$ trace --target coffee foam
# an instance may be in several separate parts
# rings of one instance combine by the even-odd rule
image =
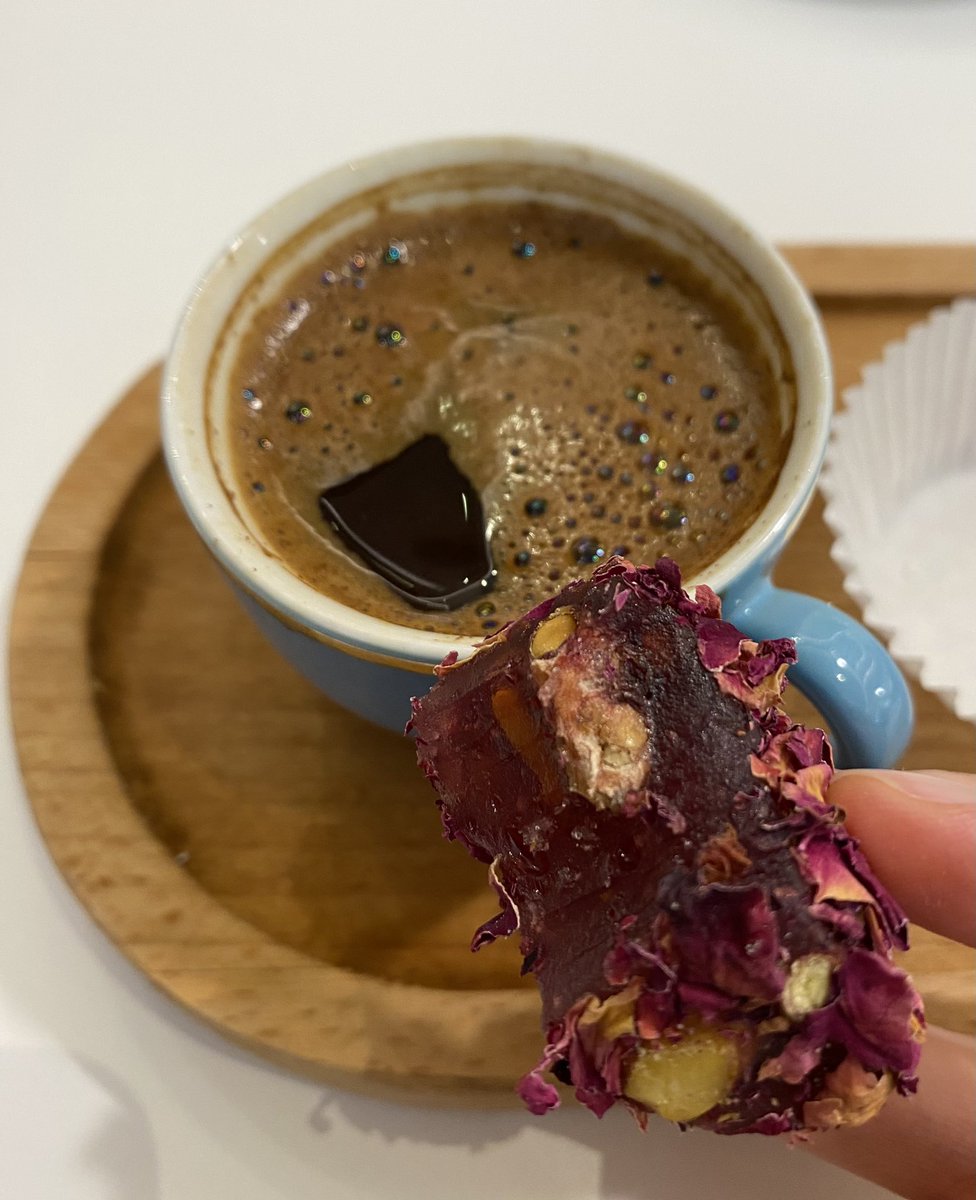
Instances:
[[[742,274],[734,264],[708,278],[687,257],[678,258],[664,246],[691,248],[669,225],[667,239],[633,236],[655,226],[647,215],[614,211],[613,222],[576,197],[574,203],[510,203],[510,189],[472,205],[469,192],[419,191],[321,222],[251,284],[228,324],[210,378],[210,435],[235,504],[263,545],[311,584],[353,607],[403,624],[474,633],[508,618],[592,565],[579,553],[579,539],[594,538],[594,551],[624,549],[638,561],[665,550],[694,571],[738,535],[714,503],[698,515],[708,520],[707,545],[696,542],[703,525],[668,528],[667,506],[677,507],[687,485],[675,482],[681,441],[663,418],[671,407],[699,422],[684,432],[697,438],[730,405],[740,414],[736,433],[743,454],[767,431],[762,453],[773,460],[765,491],[750,498],[746,519],[763,503],[785,454],[793,413],[792,383],[770,321],[756,326],[730,294],[740,295]],[[431,622],[429,615],[393,603],[387,588],[337,544],[314,502],[320,489],[395,453],[424,432],[440,432],[484,499],[494,551],[505,578],[491,599],[496,612],[477,614],[470,609]],[[475,257],[475,276],[536,270],[515,277],[515,290],[480,294],[477,288],[455,291],[447,309],[430,303],[418,273],[441,260],[439,287],[465,279],[463,255]],[[558,241],[568,242],[571,228],[586,230],[582,255],[557,248],[570,269],[557,303],[532,307],[532,279],[551,269]],[[400,350],[376,345],[384,305],[397,307],[394,285],[409,279],[414,295],[404,346]],[[592,320],[600,296],[606,310],[607,272],[587,256],[594,242],[604,246],[604,267],[613,241],[631,293],[616,296],[611,325]],[[303,370],[301,338],[311,331],[324,295],[341,295],[322,331],[333,344],[314,347],[315,370]],[[511,244],[532,223],[549,260],[516,261]],[[408,261],[393,266],[381,262],[382,245],[407,231]],[[651,296],[666,328],[641,329],[632,315]],[[693,391],[714,385],[697,368],[723,378],[720,394],[708,403],[699,396],[696,416]],[[290,425],[281,413],[302,399],[308,399],[313,417]],[[532,498],[547,500],[546,512],[531,518],[523,509]],[[675,355],[673,336],[695,336],[696,344]],[[664,267],[661,289],[650,287],[645,271]],[[367,249],[365,271],[350,270],[354,253]],[[360,297],[369,328],[352,329]],[[432,196],[458,201],[430,215]],[[261,435],[272,441],[273,453],[252,452]],[[240,395],[247,385],[262,406],[253,410]],[[349,362],[358,362],[364,390],[356,390]],[[489,271],[485,245],[502,250]],[[309,460],[306,470],[291,470],[289,458]],[[528,571],[517,567],[516,555],[531,555]],[[735,439],[714,438],[723,454]],[[630,442],[619,432],[629,422],[635,426]],[[323,271],[335,271],[335,283],[322,285]],[[637,270],[635,244],[646,260]],[[317,445],[307,453],[313,424]]]

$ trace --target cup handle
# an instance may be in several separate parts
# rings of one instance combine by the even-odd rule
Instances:
[[[736,582],[723,595],[723,616],[757,641],[790,635],[796,641],[798,660],[789,670],[789,678],[820,711],[828,723],[838,767],[893,767],[910,741],[913,727],[913,702],[905,680],[887,650],[863,625],[825,601],[774,586],[767,575],[756,573]]]

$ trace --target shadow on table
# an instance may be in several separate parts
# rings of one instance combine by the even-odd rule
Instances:
[[[380,1134],[387,1142],[434,1146],[457,1145],[474,1151],[510,1141],[514,1153],[526,1154],[515,1146],[528,1133],[543,1140],[521,1179],[520,1196],[549,1196],[553,1189],[553,1164],[574,1147],[584,1146],[599,1154],[599,1181],[592,1200],[674,1200],[746,1196],[753,1200],[783,1200],[801,1169],[804,1200],[885,1200],[890,1193],[789,1148],[777,1139],[757,1137],[724,1138],[702,1131],[682,1131],[666,1123],[652,1121],[643,1135],[625,1110],[615,1109],[600,1120],[572,1103],[539,1119],[522,1112],[439,1110],[433,1123],[431,1110],[389,1105],[360,1096],[328,1092],[309,1116],[314,1127],[326,1133],[335,1116],[363,1130]]]
[[[12,1197],[58,1196],[92,1200],[157,1200],[160,1196],[158,1162],[150,1125],[137,1097],[106,1069],[52,1047],[27,1045],[0,1047],[0,1079],[16,1078],[22,1083],[15,1098],[8,1094],[2,1105],[3,1118],[0,1122],[0,1157],[3,1195]]]

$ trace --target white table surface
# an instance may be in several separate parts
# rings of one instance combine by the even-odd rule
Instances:
[[[288,188],[349,156],[415,138],[470,132],[521,132],[570,137],[646,158],[710,189],[773,239],[958,240],[976,239],[976,5],[968,0],[459,0],[369,3],[365,0],[34,1],[6,6],[0,27],[0,604],[6,625],[21,556],[44,499],[88,432],[129,382],[162,353],[195,275],[237,227]],[[431,1112],[330,1091],[266,1065],[229,1045],[161,997],[99,934],[54,871],[33,827],[16,766],[4,687],[0,705],[0,1196],[14,1200],[291,1200],[391,1197],[592,1200],[599,1198],[869,1200],[886,1194],[772,1141],[677,1134],[663,1125],[641,1138],[627,1122],[567,1108],[540,1121],[520,1113]]]

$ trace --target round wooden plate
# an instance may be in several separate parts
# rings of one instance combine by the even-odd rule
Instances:
[[[11,648],[13,714],[23,773],[40,830],[58,867],[105,934],[163,991],[237,1042],[292,1068],[339,1085],[406,1098],[496,1105],[510,1100],[514,1081],[536,1058],[540,1044],[536,992],[529,979],[519,985],[517,946],[501,944],[478,956],[468,952],[471,933],[495,908],[483,868],[443,842],[431,791],[416,769],[409,741],[376,729],[339,709],[294,674],[251,626],[182,513],[159,455],[156,403],[158,372],[139,381],[98,429],[62,480],[35,532],[16,597]],[[932,1018],[957,1028],[971,1028],[972,964],[968,951],[918,931],[914,966]]]
[[[538,1004],[532,983],[519,987],[517,947],[473,956],[468,949],[473,931],[494,909],[483,868],[443,841],[432,792],[418,771],[409,741],[374,728],[335,706],[297,676],[258,635],[184,516],[160,458],[157,422],[158,373],[152,372],[133,388],[89,441],[58,487],[35,533],[18,590],[11,651],[15,725],[24,776],[40,829],[55,861],[85,907],[116,945],[166,993],[237,1041],[294,1068],[328,1081],[363,1088],[504,1102],[539,1048]]]

